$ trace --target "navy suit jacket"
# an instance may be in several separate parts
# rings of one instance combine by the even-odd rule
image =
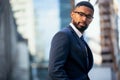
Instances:
[[[55,34],[55,35],[52,40],[51,44],[50,53],[49,61],[48,74],[48,80],[89,80],[88,73],[91,68],[92,68],[93,62],[93,58],[92,53],[90,49],[87,44],[87,52],[89,53],[86,53],[84,44],[82,40],[80,39],[72,28],[73,27],[69,26],[64,29]],[[85,54],[88,54],[89,61],[89,65],[87,65],[87,55]]]

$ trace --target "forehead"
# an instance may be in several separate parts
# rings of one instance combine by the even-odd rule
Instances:
[[[94,11],[90,8],[86,6],[79,6],[75,8],[74,11],[83,12],[87,14],[89,14],[93,15]]]

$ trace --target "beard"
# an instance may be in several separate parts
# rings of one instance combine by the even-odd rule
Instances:
[[[80,22],[76,23],[77,22],[73,22],[74,26],[82,33],[88,28],[88,25],[86,23],[85,26],[80,26],[80,24],[79,26]]]

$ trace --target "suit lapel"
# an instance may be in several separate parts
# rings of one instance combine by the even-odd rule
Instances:
[[[85,44],[84,43],[78,36],[72,28],[73,27],[69,27],[73,35],[73,38],[74,36],[81,49],[83,53],[81,53],[85,59],[85,63],[84,63],[86,66],[87,69],[87,58],[86,60],[87,55],[85,55],[89,53],[86,52]]]
[[[87,43],[84,44],[84,43],[78,36],[72,28],[71,26],[67,27],[70,29],[73,35],[76,39],[81,48],[82,51],[83,49],[83,54],[82,54],[84,57],[86,61],[85,60],[86,63],[85,64],[87,65],[87,59],[86,58],[88,53],[88,57],[90,64],[89,62],[89,66],[88,69],[86,65],[86,67],[89,71],[93,64],[93,56],[91,51]],[[87,51],[89,52],[86,52],[86,48],[84,47],[87,47]]]
[[[73,27],[69,27],[72,32],[72,33],[76,39],[78,43],[84,52],[85,53],[86,53],[85,48],[85,44],[84,43],[78,36],[72,28]],[[85,56],[86,56],[86,55],[85,54]]]
[[[87,49],[88,53],[89,63],[88,71],[89,70],[92,68],[93,62],[93,56],[91,51],[87,43],[86,44]]]

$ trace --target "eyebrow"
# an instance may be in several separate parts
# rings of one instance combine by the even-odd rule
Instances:
[[[86,12],[78,11],[74,11],[72,12],[82,13],[88,16],[92,16],[91,17],[94,15],[88,14],[84,13]]]

